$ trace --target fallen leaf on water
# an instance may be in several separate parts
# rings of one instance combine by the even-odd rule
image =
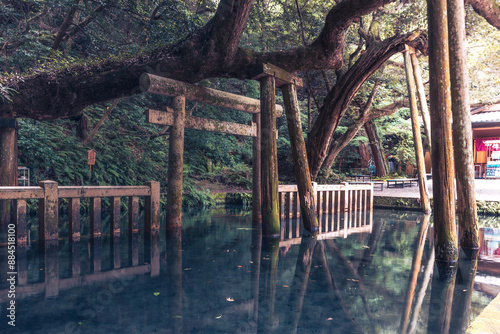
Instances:
[[[333,318],[328,318],[325,320],[329,321],[333,320]]]
[[[240,265],[236,266],[239,268],[242,268],[242,266]]]
[[[192,268],[186,268],[183,270],[187,271],[188,270],[192,270]]]
[[[283,285],[283,287],[288,288],[290,287],[287,285]]]
[[[174,316],[171,317],[174,318],[182,319],[182,316],[178,315],[174,315]]]
[[[160,295],[160,292],[155,292],[153,293],[155,297],[156,296]]]
[[[230,302],[234,301],[234,299],[230,297],[227,297],[226,300],[228,301],[232,301]]]
[[[221,315],[217,316],[214,318],[219,319],[223,316]]]

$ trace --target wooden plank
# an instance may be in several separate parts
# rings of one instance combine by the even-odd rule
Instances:
[[[260,113],[256,114],[253,114],[253,122],[256,127],[257,136],[253,137],[252,144],[252,217],[253,221],[260,221],[261,217],[261,147],[260,126]],[[282,212],[282,209],[280,205],[280,212]],[[281,204],[284,202],[282,200]]]
[[[261,109],[260,100],[221,91],[190,84],[167,78],[147,73],[142,73],[140,80],[140,87],[142,91],[174,97],[184,95],[186,99],[197,102],[204,103],[220,107],[252,113],[259,113]],[[276,117],[280,117],[283,112],[283,107],[280,105],[275,105],[276,111]]]
[[[146,183],[151,189],[151,196],[145,197],[145,232],[149,233],[153,232],[154,233],[158,232],[160,228],[160,221],[159,217],[160,213],[160,183],[157,181],[147,181]]]
[[[129,200],[128,211],[129,219],[128,232],[130,235],[134,233],[138,233],[138,197],[136,196],[129,196]]]
[[[119,238],[120,236],[120,197],[112,197],[110,200],[111,208],[110,229],[110,235],[112,240],[114,240],[114,238]]]
[[[186,116],[185,121],[185,128],[208,131],[225,133],[229,134],[246,136],[257,137],[257,125],[253,122],[249,125],[204,118],[191,116]],[[160,110],[148,109],[146,112],[146,122],[156,124],[172,126],[174,125],[174,113]]]
[[[0,200],[7,199],[39,199],[43,198],[44,194],[44,190],[38,186],[32,186],[30,187],[0,187]]]
[[[264,77],[271,76],[275,78],[275,83],[276,87],[280,87],[284,85],[292,84],[298,87],[302,87],[303,83],[301,78],[274,65],[267,63],[262,63],[250,70],[250,77],[255,80],[259,80]]]
[[[97,197],[94,198],[90,198],[90,232],[89,230],[91,242],[92,241],[96,240],[94,239],[99,239],[101,236],[101,198]]]
[[[150,188],[146,186],[85,186],[81,187],[67,186],[60,186],[59,189],[59,198],[71,198],[100,197],[109,197],[132,196],[150,196]]]

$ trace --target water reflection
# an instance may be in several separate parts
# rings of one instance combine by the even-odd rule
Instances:
[[[432,223],[429,216],[406,212],[398,214],[388,211],[375,212],[372,221],[368,220],[348,232],[341,229],[344,224],[325,224],[319,237],[303,236],[299,219],[284,220],[281,240],[263,239],[261,229],[252,225],[251,214],[240,210],[216,210],[210,212],[186,213],[182,233],[144,235],[136,233],[119,237],[104,235],[91,241],[84,234],[78,242],[59,241],[59,255],[48,243],[38,251],[34,245],[18,249],[17,313],[19,321],[16,328],[8,327],[5,321],[0,322],[1,333],[130,333],[309,333],[313,332],[364,333],[392,332],[397,333],[464,333],[470,319],[475,317],[493,297],[477,290],[495,291],[491,282],[499,277],[495,264],[500,232],[495,229],[483,230],[481,254],[470,260],[463,253],[456,266],[439,269],[434,260]],[[4,319],[8,300],[4,276],[0,289],[1,315]],[[474,285],[477,270],[491,286]],[[335,217],[326,217],[325,221],[335,221]],[[0,248],[2,259],[7,252]]]

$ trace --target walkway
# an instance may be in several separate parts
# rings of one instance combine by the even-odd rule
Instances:
[[[476,200],[495,201],[500,201],[500,179],[476,179]],[[402,188],[386,188],[386,182],[384,182],[384,188],[381,192],[376,186],[374,189],[374,196],[395,197],[416,198],[420,197],[419,191],[419,187],[415,186]],[[427,180],[427,184],[429,192],[430,197],[432,197],[432,180]]]

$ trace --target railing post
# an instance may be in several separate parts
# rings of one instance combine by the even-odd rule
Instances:
[[[348,237],[347,236],[347,231],[349,224],[349,214],[348,210],[349,206],[349,184],[346,182],[343,183],[344,187],[344,203],[343,207],[344,223],[344,238]]]
[[[101,237],[101,198],[99,197],[94,197],[90,198],[90,238],[91,242],[93,242]]]
[[[76,242],[80,241],[80,198],[70,198],[69,201],[69,238],[70,236],[72,242]]]
[[[38,184],[44,191],[44,197],[39,200],[39,241],[43,243],[46,241],[58,240],[58,186],[57,182],[51,181],[42,181]]]
[[[20,199],[15,200],[15,213],[16,237],[16,243],[19,247],[19,245],[26,245],[27,241],[27,229],[26,222],[27,224],[26,209],[26,200]]]
[[[145,198],[145,233],[158,233],[160,226],[160,221],[159,217],[160,211],[160,183],[157,181],[147,181],[146,185],[150,187],[151,191],[151,195]]]

